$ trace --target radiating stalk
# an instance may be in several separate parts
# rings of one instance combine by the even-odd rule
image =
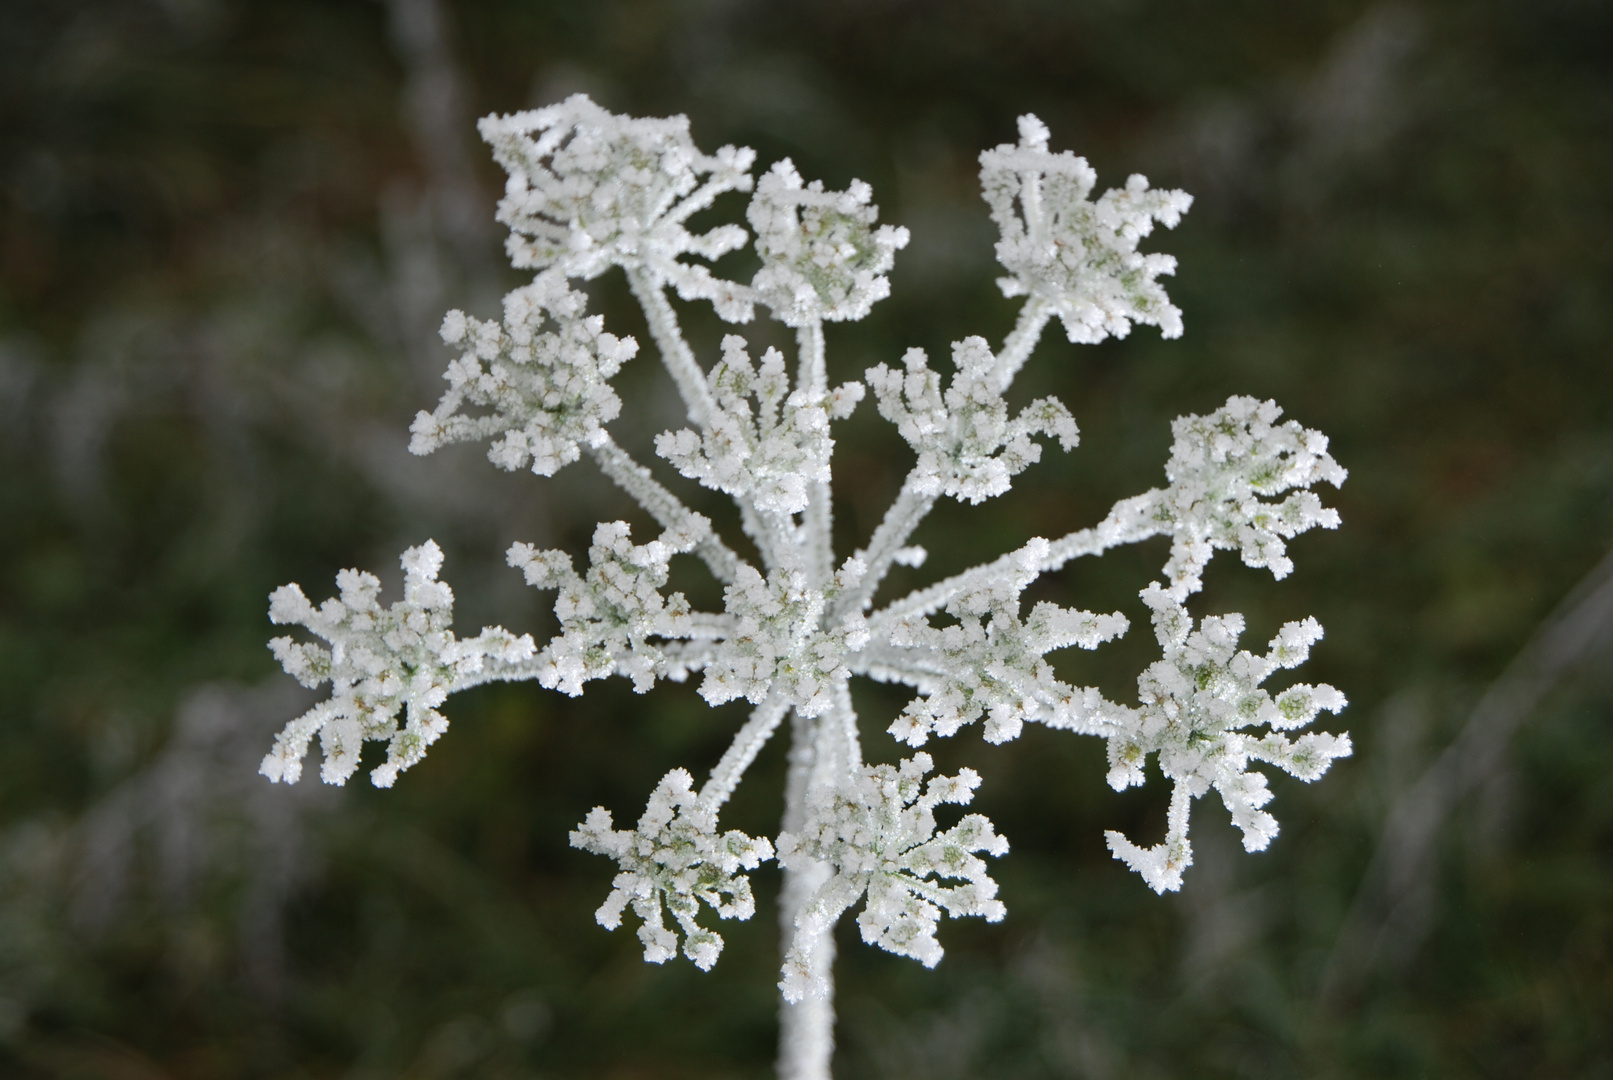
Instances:
[[[629,285],[645,314],[650,331],[660,352],[664,364],[673,378],[693,423],[703,427],[711,418],[713,405],[703,372],[681,333],[676,315],[661,288],[640,269],[628,272]]]
[[[1023,305],[1015,327],[1007,337],[997,359],[993,373],[993,380],[998,391],[1006,390],[1019,370],[1028,359],[1053,312],[1042,299],[1032,296]]]

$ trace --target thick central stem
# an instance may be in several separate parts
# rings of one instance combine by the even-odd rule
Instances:
[[[780,1080],[830,1080],[834,1037],[834,1012],[832,994],[820,998],[808,997],[795,1003],[780,1000],[780,1040],[777,1070]],[[791,742],[782,831],[799,832],[807,823],[810,795],[834,757],[825,743],[834,737],[836,726],[831,714],[810,720],[792,712]],[[781,954],[787,955],[794,944],[797,916],[832,873],[829,865],[815,862],[808,866],[785,870],[780,900]],[[823,934],[817,946],[820,971],[831,972],[834,955],[833,934]]]

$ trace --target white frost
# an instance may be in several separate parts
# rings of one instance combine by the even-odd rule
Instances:
[[[437,709],[456,688],[516,669],[535,654],[534,642],[528,634],[517,637],[500,628],[485,628],[477,638],[457,641],[451,629],[453,596],[448,584],[436,580],[444,557],[434,541],[406,551],[401,560],[406,576],[404,599],[384,608],[378,602],[380,583],[373,575],[346,569],[336,576],[341,595],[315,608],[295,583],[281,587],[270,596],[270,618],[275,624],[298,624],[328,643],[330,649],[280,636],[270,646],[285,670],[311,689],[332,682],[332,695],[286,726],[261,764],[260,772],[273,781],[296,783],[312,737],[319,734],[323,751],[322,780],[341,785],[357,770],[363,740],[387,742],[387,760],[370,773],[375,786],[390,787],[400,772],[419,761],[449,724]]]
[[[979,916],[995,923],[1007,914],[979,851],[998,857],[1007,853],[1008,843],[982,814],[968,814],[952,827],[938,833],[934,810],[943,803],[968,804],[981,780],[973,770],[963,769],[954,777],[937,776],[923,783],[934,762],[921,752],[897,765],[864,766],[833,791],[821,793],[802,833],[781,833],[778,849],[780,863],[788,869],[805,869],[816,863],[828,864],[833,873],[803,907],[779,985],[787,1000],[826,996],[828,974],[813,967],[817,937],[831,932],[839,917],[860,899],[867,900],[857,922],[864,941],[934,968],[945,951],[934,936],[942,910],[953,917]],[[949,886],[937,879],[952,879],[961,883]]]
[[[1134,173],[1123,189],[1111,189],[1094,202],[1089,200],[1097,175],[1085,160],[1067,151],[1055,154],[1048,150],[1049,131],[1035,116],[1027,114],[1019,119],[1020,143],[1001,145],[980,155],[982,192],[1001,233],[996,255],[1009,274],[997,282],[1007,297],[1029,295],[1061,318],[1070,342],[1096,343],[1108,336],[1126,337],[1133,322],[1158,326],[1168,339],[1182,334],[1181,312],[1170,303],[1157,277],[1175,272],[1176,260],[1170,255],[1138,253],[1137,244],[1150,234],[1156,221],[1172,229],[1191,205],[1192,197],[1178,190],[1150,190],[1146,178]]]
[[[635,828],[619,831],[599,807],[570,835],[574,846],[613,857],[621,867],[596,918],[611,929],[633,908],[647,960],[662,963],[680,950],[703,970],[716,962],[723,940],[696,921],[703,905],[724,918],[749,918],[755,907],[747,872],[774,855],[771,841],[717,828],[718,811],[778,729],[794,732],[779,849],[789,941],[780,984],[798,1024],[787,1076],[827,1078],[833,926],[857,902],[863,940],[933,967],[940,914],[1001,919],[1006,911],[980,854],[1003,855],[1008,845],[978,813],[941,829],[936,808],[969,802],[980,777],[970,769],[924,781],[933,763],[923,752],[894,766],[865,764],[848,681],[857,674],[910,687],[915,695],[887,731],[911,747],[979,723],[987,742],[1016,738],[1027,721],[1107,740],[1112,786],[1142,784],[1150,756],[1172,786],[1165,839],[1147,848],[1110,831],[1109,849],[1157,891],[1177,889],[1192,858],[1188,821],[1194,799],[1216,790],[1251,851],[1266,847],[1278,831],[1262,761],[1309,782],[1350,751],[1349,736],[1306,731],[1319,713],[1342,710],[1345,696],[1326,684],[1264,689],[1269,675],[1304,661],[1323,632],[1314,618],[1287,623],[1260,656],[1238,648],[1241,614],[1195,618],[1186,607],[1219,549],[1282,578],[1293,568],[1287,540],[1339,520],[1312,489],[1345,480],[1322,434],[1282,420],[1276,404],[1235,396],[1213,414],[1177,419],[1165,486],[1119,501],[1098,525],[1023,547],[874,608],[889,567],[927,565],[913,532],[940,497],[976,504],[1008,491],[1052,439],[1069,452],[1080,436],[1070,411],[1052,397],[1009,411],[1011,383],[1055,315],[1073,343],[1125,336],[1136,322],[1178,337],[1182,321],[1159,281],[1175,260],[1136,250],[1157,223],[1173,228],[1192,201],[1184,192],[1151,190],[1140,175],[1093,200],[1096,175],[1081,157],[1050,151],[1046,127],[1022,116],[1019,141],[981,154],[982,190],[999,230],[1004,293],[1028,298],[1001,348],[973,336],[954,343],[949,380],[917,349],[865,373],[879,412],[918,456],[895,501],[858,555],[835,563],[832,422],[848,417],[865,392],[857,381],[830,387],[823,323],[862,319],[890,291],[889,273],[907,230],[881,224],[866,183],[831,192],[780,161],[753,183],[750,149],[698,150],[685,120],[615,116],[580,94],[544,109],[483,119],[480,130],[510,177],[498,209],[514,265],[535,275],[508,295],[498,321],[448,312],[441,337],[457,349],[438,408],[415,417],[411,450],[486,438],[494,465],[548,475],[588,454],[663,530],[637,545],[623,520],[598,525],[582,573],[566,552],[515,543],[507,559],[535,587],[554,590],[559,630],[544,647],[495,627],[458,641],[440,551],[430,542],[404,553],[405,598],[382,608],[375,577],[344,570],[340,596],[315,609],[295,584],[272,594],[272,621],[302,625],[326,645],[277,638],[271,646],[286,670],[311,687],[332,682],[331,696],[285,728],[261,767],[270,780],[296,781],[312,737],[322,738],[325,780],[340,784],[355,771],[364,739],[389,744],[373,781],[388,787],[448,726],[438,709],[450,693],[491,680],[529,679],[574,696],[591,680],[621,674],[639,691],[700,672],[699,693],[713,707],[743,698],[754,706],[699,793],[683,768],[665,774]],[[1171,538],[1162,580],[1142,591],[1162,654],[1138,676],[1138,705],[1123,706],[1057,675],[1055,651],[1099,646],[1126,632],[1127,617],[1022,598],[1042,576],[1076,558],[1157,536]],[[689,417],[655,439],[656,453],[684,478],[731,497],[750,544],[735,547],[606,432],[622,408],[611,382],[638,344],[608,332],[573,285],[621,267]],[[796,332],[796,356],[729,334],[709,368],[684,337],[666,287],[736,323],[750,321],[758,302]],[[725,193],[755,191],[746,208],[761,266],[747,284],[719,278],[710,263],[748,242],[736,224],[692,232],[687,223]],[[722,589],[721,610],[700,611],[668,584],[683,553],[697,553]]]
[[[718,834],[715,809],[703,803],[692,789],[690,773],[678,768],[667,774],[654,789],[635,830],[614,830],[610,812],[597,806],[570,836],[572,847],[615,858],[621,867],[609,896],[596,913],[596,920],[607,929],[617,928],[629,904],[643,922],[638,932],[647,962],[663,963],[677,954],[678,934],[664,925],[662,911],[670,912],[683,934],[683,953],[703,970],[710,970],[723,948],[723,938],[695,922],[701,902],[725,919],[749,919],[756,908],[749,879],[742,873],[773,857],[772,844],[765,838],[754,839],[736,830]]]

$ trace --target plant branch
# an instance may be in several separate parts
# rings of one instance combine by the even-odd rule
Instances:
[[[789,707],[780,695],[775,694],[752,711],[751,716],[736,735],[700,792],[700,799],[714,809],[722,806],[728,799],[749,767],[776,730]]]
[[[702,427],[708,423],[715,410],[703,372],[681,332],[675,312],[660,286],[641,269],[627,271],[629,284],[642,309],[665,366],[672,376],[686,407],[691,422]]]
[[[647,468],[637,462],[623,449],[607,436],[605,442],[589,449],[602,471],[640,504],[665,528],[690,530],[700,537],[695,550],[720,582],[733,582],[740,560],[711,527],[709,520],[691,510],[653,477]]]
[[[1114,547],[1147,539],[1164,531],[1156,522],[1140,511],[1152,497],[1151,493],[1117,502],[1100,525],[1070,533],[1049,545],[1048,552],[1038,566],[1039,574],[1056,570],[1075,558],[1100,554]],[[1010,552],[989,563],[978,565],[926,588],[915,591],[883,608],[870,618],[870,627],[877,636],[905,619],[936,611],[961,592],[979,586],[1013,566],[1016,553]]]
[[[1039,297],[1031,296],[1022,306],[1016,325],[1005,340],[993,370],[993,381],[999,392],[1005,391],[1031,354],[1053,313],[1051,308]]]
[[[809,580],[820,587],[828,582],[833,572],[832,514],[832,493],[829,483],[815,480],[811,485],[805,517]],[[813,320],[798,329],[798,385],[812,401],[822,401],[827,392],[826,362],[821,321]]]
[[[855,588],[838,597],[831,614],[832,619],[867,607],[900,550],[915,529],[934,506],[936,496],[919,494],[914,487],[917,468],[908,474],[898,495],[889,508],[866,548],[859,555],[867,565],[864,575]]]

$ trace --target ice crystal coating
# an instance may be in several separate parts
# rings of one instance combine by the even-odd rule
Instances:
[[[1310,486],[1325,482],[1339,488],[1348,474],[1327,452],[1328,438],[1291,420],[1277,425],[1282,410],[1273,402],[1235,396],[1209,416],[1186,415],[1173,422],[1174,441],[1166,472],[1170,487],[1140,495],[1126,511],[1155,522],[1155,530],[1173,537],[1170,561],[1165,566],[1172,596],[1181,601],[1201,587],[1201,573],[1215,549],[1238,550],[1246,566],[1269,568],[1276,579],[1284,578],[1293,568],[1284,541],[1313,527],[1338,528],[1338,511],[1325,507]],[[1274,498],[1291,491],[1284,500]]]
[[[419,411],[411,427],[410,451],[424,455],[447,443],[494,438],[487,457],[498,467],[513,471],[529,465],[535,474],[549,476],[579,458],[579,447],[598,447],[608,439],[603,426],[618,417],[621,402],[608,382],[638,350],[633,338],[619,339],[603,330],[602,317],[583,318],[585,298],[567,287],[562,279],[547,277],[505,296],[503,323],[478,320],[453,310],[443,319],[442,340],[467,350],[444,373],[450,386],[434,412]],[[459,411],[466,405],[491,410],[483,415],[464,415]]]
[[[938,629],[921,616],[898,625],[889,640],[899,649],[921,652],[932,673],[924,695],[914,699],[889,727],[890,734],[910,746],[921,746],[931,735],[950,736],[964,725],[985,717],[984,739],[997,744],[1018,737],[1025,720],[1038,720],[1051,726],[1089,732],[1100,730],[1105,720],[1124,713],[1091,688],[1075,688],[1057,679],[1044,654],[1071,645],[1090,650],[1123,634],[1130,623],[1119,611],[1104,616],[1040,601],[1021,621],[1019,596],[1038,577],[1049,546],[1047,540],[1035,539],[1017,552],[1004,574],[954,597],[944,609],[956,622]]]
[[[663,923],[663,910],[670,913],[683,933],[683,953],[703,970],[710,970],[723,948],[723,938],[695,922],[702,902],[722,918],[748,920],[756,909],[750,882],[743,873],[774,857],[771,842],[733,830],[718,834],[716,810],[702,802],[692,789],[690,773],[678,768],[667,773],[655,788],[635,830],[614,830],[611,813],[597,806],[570,836],[571,846],[615,859],[621,867],[609,895],[595,914],[600,926],[613,930],[621,924],[623,910],[630,905],[642,922],[638,932],[647,962],[664,963],[678,952],[678,934]]]
[[[921,495],[944,495],[974,504],[1008,491],[1012,478],[1040,459],[1041,446],[1032,439],[1036,434],[1056,437],[1066,452],[1078,444],[1078,427],[1066,408],[1054,398],[1036,399],[1010,421],[1006,404],[992,376],[996,358],[984,338],[971,337],[952,345],[956,372],[943,395],[939,374],[930,369],[923,349],[912,348],[903,356],[904,371],[898,372],[882,364],[865,372],[880,411],[920,456],[910,484]]]
[[[554,609],[563,630],[537,656],[537,677],[541,685],[575,696],[582,694],[584,681],[620,674],[632,679],[636,691],[645,693],[667,670],[666,654],[648,640],[652,637],[675,638],[691,636],[693,629],[689,606],[680,592],[664,598],[659,591],[667,582],[669,561],[674,554],[690,550],[700,537],[671,529],[646,545],[632,545],[628,524],[618,521],[597,526],[589,552],[590,566],[585,576],[578,576],[568,555],[558,550],[541,551],[529,544],[516,543],[508,551],[508,565],[522,570],[528,585],[559,590]]]
[[[813,966],[815,939],[831,931],[843,913],[863,897],[867,901],[857,920],[863,941],[934,967],[944,953],[935,935],[942,910],[953,917],[978,916],[995,923],[1007,913],[984,863],[975,853],[1006,854],[1009,844],[983,815],[968,814],[954,826],[938,833],[934,811],[941,803],[968,804],[981,778],[967,767],[953,777],[937,776],[923,783],[934,762],[921,752],[897,765],[864,766],[820,802],[802,833],[780,833],[777,858],[786,869],[805,869],[816,863],[827,864],[834,872],[804,906],[796,921],[794,944],[786,957],[780,987],[788,1001],[827,994],[827,975]],[[936,879],[953,879],[962,883],[948,886]]]
[[[685,300],[708,299],[726,321],[749,322],[753,305],[744,289],[713,276],[706,266],[681,261],[687,253],[711,260],[745,245],[744,229],[722,225],[698,236],[688,231],[685,221],[726,191],[750,191],[754,150],[725,146],[709,157],[694,148],[687,118],[643,119],[611,114],[580,93],[547,108],[482,119],[478,129],[510,176],[496,218],[512,230],[506,248],[515,267],[557,271],[563,276],[592,279],[614,265],[645,274],[654,285],[671,284]]]
[[[679,951],[709,969],[723,942],[696,922],[702,902],[722,917],[749,917],[755,906],[746,872],[773,855],[770,841],[717,829],[717,814],[775,732],[792,731],[779,852],[787,954],[781,981],[791,1019],[782,1076],[826,1080],[831,1046],[827,992],[835,922],[860,900],[863,940],[934,966],[940,914],[1004,917],[980,853],[1004,854],[1008,844],[976,813],[938,831],[935,808],[969,801],[980,778],[970,769],[923,783],[933,764],[922,752],[896,766],[865,764],[848,679],[857,674],[910,687],[915,696],[887,731],[913,747],[980,721],[986,741],[1013,739],[1027,721],[1107,740],[1113,786],[1141,784],[1150,754],[1172,786],[1165,839],[1146,849],[1111,831],[1109,849],[1157,891],[1178,888],[1192,856],[1187,827],[1193,799],[1217,790],[1251,851],[1267,846],[1277,830],[1262,761],[1309,782],[1350,751],[1349,736],[1297,731],[1346,701],[1325,684],[1262,689],[1274,670],[1300,664],[1323,632],[1314,618],[1287,623],[1261,656],[1237,649],[1242,615],[1195,618],[1185,608],[1218,549],[1283,578],[1293,566],[1285,542],[1305,530],[1339,524],[1312,489],[1345,480],[1322,435],[1281,418],[1276,404],[1235,396],[1213,414],[1176,420],[1165,486],[1119,501],[1096,526],[1041,540],[875,606],[890,567],[926,564],[912,535],[941,496],[975,504],[1006,491],[1054,438],[1067,452],[1078,444],[1076,421],[1057,399],[1041,398],[1011,416],[1005,396],[1054,315],[1072,342],[1095,342],[1144,322],[1175,338],[1182,322],[1158,281],[1175,260],[1136,251],[1156,222],[1173,227],[1192,202],[1183,192],[1151,191],[1140,176],[1092,201],[1095,175],[1082,158],[1049,150],[1047,128],[1022,116],[1019,141],[981,154],[983,194],[1000,229],[1004,293],[1028,298],[1000,350],[973,336],[952,345],[954,373],[946,385],[920,349],[866,371],[879,410],[918,455],[896,498],[863,547],[835,567],[831,429],[864,395],[856,381],[831,389],[822,322],[861,319],[889,290],[887,275],[907,230],[880,225],[867,184],[829,192],[780,161],[757,182],[748,210],[762,266],[748,285],[724,280],[686,256],[715,259],[747,241],[734,225],[692,234],[686,221],[725,192],[751,191],[752,151],[727,147],[708,157],[690,141],[688,120],[617,117],[578,95],[546,109],[482,120],[481,131],[510,177],[499,211],[513,263],[536,277],[508,295],[499,322],[449,312],[441,336],[460,350],[438,408],[415,418],[412,450],[487,437],[495,465],[549,475],[584,452],[660,524],[659,538],[637,545],[622,521],[598,525],[581,575],[565,552],[515,543],[507,559],[533,586],[555,589],[559,632],[541,649],[496,627],[459,642],[435,544],[407,551],[405,599],[382,609],[375,577],[344,571],[340,598],[315,609],[294,584],[272,595],[272,620],[303,625],[330,645],[272,643],[286,670],[311,686],[333,681],[332,697],[286,727],[261,767],[272,780],[295,781],[313,735],[323,738],[325,779],[339,784],[355,770],[363,738],[389,742],[374,782],[386,787],[447,727],[438,709],[448,693],[494,679],[529,679],[576,696],[589,680],[622,674],[639,690],[700,671],[699,694],[713,706],[743,698],[754,705],[698,795],[686,770],[667,772],[634,830],[617,830],[599,807],[570,836],[575,847],[612,856],[622,867],[597,919],[613,929],[631,905],[649,961],[664,962]],[[1127,631],[1127,618],[1041,601],[1021,611],[1025,590],[1071,560],[1164,534],[1172,539],[1162,578],[1142,592],[1163,655],[1138,676],[1139,704],[1129,708],[1059,679],[1048,657],[1063,647],[1095,648]],[[605,431],[622,408],[610,381],[638,346],[608,333],[567,282],[622,268],[689,419],[656,439],[657,453],[685,478],[732,497],[752,555],[743,556]],[[686,300],[709,299],[725,320],[748,321],[758,300],[797,333],[795,359],[729,335],[709,370],[683,335],[666,286]],[[721,611],[698,611],[668,585],[673,557],[697,555],[723,590]]]
[[[332,682],[332,695],[286,726],[259,768],[271,781],[297,782],[312,736],[319,734],[323,751],[322,780],[343,785],[358,767],[363,740],[387,741],[387,760],[370,774],[376,787],[390,787],[400,772],[419,761],[449,724],[437,710],[451,692],[496,669],[517,667],[532,657],[536,648],[530,635],[515,636],[499,627],[485,628],[477,638],[457,641],[451,630],[453,595],[448,585],[437,580],[444,556],[434,541],[406,551],[401,560],[406,576],[404,599],[384,609],[379,603],[380,582],[371,574],[346,569],[336,576],[341,598],[328,599],[316,609],[295,583],[281,587],[270,596],[270,618],[276,625],[298,624],[331,645],[329,649],[283,637],[272,640],[271,649],[286,671],[310,689]]]
[[[871,204],[871,187],[855,179],[845,192],[825,191],[820,180],[804,185],[791,160],[776,163],[760,180],[747,212],[763,264],[751,282],[753,291],[779,321],[796,328],[812,322],[858,320],[867,315],[873,303],[890,295],[887,274],[894,262],[894,253],[907,245],[910,235],[904,227],[874,226],[878,209]]]
[[[1115,830],[1105,833],[1111,851],[1158,892],[1180,888],[1183,869],[1191,863],[1187,808],[1191,800],[1216,789],[1242,835],[1246,851],[1264,850],[1278,831],[1276,819],[1262,809],[1272,798],[1265,775],[1247,768],[1251,761],[1266,761],[1308,783],[1325,773],[1333,760],[1351,754],[1350,736],[1310,732],[1291,740],[1280,732],[1306,727],[1320,711],[1339,712],[1346,704],[1345,696],[1329,685],[1296,684],[1274,696],[1259,687],[1274,670],[1296,666],[1308,658],[1310,648],[1323,634],[1314,618],[1283,625],[1263,657],[1236,648],[1245,623],[1239,614],[1205,617],[1195,630],[1193,618],[1167,590],[1153,582],[1141,595],[1153,614],[1155,634],[1165,654],[1138,677],[1140,708],[1124,718],[1113,717],[1108,742],[1109,782],[1117,791],[1143,782],[1142,766],[1149,754],[1156,754],[1161,773],[1174,784],[1166,839],[1144,850]],[[1266,733],[1244,733],[1255,725],[1265,725]]]
[[[1004,144],[980,154],[982,192],[1003,237],[997,245],[998,260],[1010,273],[997,282],[1007,297],[1026,295],[1045,305],[1063,321],[1070,342],[1095,343],[1109,336],[1126,337],[1133,322],[1158,326],[1166,339],[1182,335],[1181,311],[1171,304],[1156,277],[1175,273],[1176,260],[1170,255],[1138,253],[1137,244],[1151,233],[1156,221],[1172,229],[1192,204],[1192,196],[1178,190],[1150,190],[1145,176],[1132,174],[1123,189],[1111,189],[1094,202],[1088,199],[1098,177],[1086,160],[1067,151],[1055,154],[1048,150],[1049,131],[1034,115],[1019,117],[1019,144]]]
[[[716,408],[700,435],[687,428],[656,437],[657,452],[685,476],[730,495],[753,498],[757,510],[790,515],[806,509],[810,484],[829,482],[831,452],[830,419],[844,419],[865,394],[861,383],[850,382],[825,395],[814,396],[804,389],[790,391],[783,354],[771,347],[763,354],[760,370],[752,366],[743,337],[729,335],[722,341],[723,357],[706,378]]]
[[[725,591],[725,606],[734,623],[709,664],[700,693],[712,706],[742,697],[756,705],[778,690],[802,716],[816,717],[835,703],[834,688],[850,677],[846,659],[869,640],[865,619],[853,614],[836,627],[825,629],[818,627],[829,595],[808,586],[805,573],[799,569],[778,570],[765,579],[753,568],[745,564]],[[848,560],[836,577],[838,589],[855,582],[863,568],[854,560]]]

